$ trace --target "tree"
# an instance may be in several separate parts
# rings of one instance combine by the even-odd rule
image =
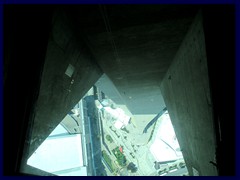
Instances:
[[[111,143],[113,142],[113,140],[111,136],[110,135],[106,135],[106,139]]]
[[[127,167],[127,170],[129,170],[133,173],[135,173],[138,169],[134,163],[132,162],[130,162]]]
[[[129,132],[126,128],[125,126],[124,128],[120,129],[126,132],[126,133],[130,133]]]

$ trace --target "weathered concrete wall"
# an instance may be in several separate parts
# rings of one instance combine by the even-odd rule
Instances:
[[[82,40],[76,38],[71,22],[63,12],[56,12],[53,18],[53,28],[50,36],[41,83],[38,100],[34,111],[35,117],[32,126],[32,131],[30,134],[31,139],[30,142],[29,157],[37,148],[47,137],[62,120],[65,116],[85,94],[98,79],[102,75],[102,71],[97,65],[93,63],[93,57]],[[69,65],[70,64],[75,68],[71,77],[67,76],[65,73]]]
[[[209,161],[215,161],[215,139],[213,123],[212,106],[209,87],[208,71],[204,35],[202,24],[202,19],[201,14],[198,14],[181,45],[176,55],[161,84],[161,91],[168,110],[182,150],[190,175],[193,175],[193,167],[199,172],[199,175],[217,175],[217,170]]]
[[[4,70],[4,103],[3,110],[4,108],[3,134],[4,140],[3,144],[4,162],[3,171],[4,175],[21,175],[19,168],[23,151],[27,129],[28,122],[31,111],[37,95],[36,89],[37,91],[40,86],[39,76],[42,69],[47,48],[49,31],[51,26],[52,12],[52,7],[47,6],[27,5],[6,5],[4,8]]]

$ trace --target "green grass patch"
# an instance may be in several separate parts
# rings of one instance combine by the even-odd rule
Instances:
[[[105,150],[102,151],[102,156],[105,161],[111,170],[113,173],[115,169],[112,163],[112,162],[111,158],[110,158]]]
[[[124,154],[120,152],[119,147],[117,147],[111,151],[113,152],[113,153],[117,159],[118,164],[123,167],[126,166],[126,162],[127,162],[126,158]]]

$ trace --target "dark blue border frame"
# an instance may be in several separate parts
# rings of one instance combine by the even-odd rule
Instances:
[[[240,110],[239,112],[240,106],[240,93],[239,95],[240,89],[240,73],[239,69],[240,65],[240,29],[240,1],[238,0],[235,5],[236,5],[236,70],[235,68],[236,74],[236,110],[236,128],[235,130],[236,134],[236,163],[239,159],[239,155],[237,152],[239,152],[240,151],[239,144],[240,142],[238,137],[240,136],[238,128],[240,127],[240,121],[239,123],[240,115]],[[238,177],[240,173],[239,173],[238,169],[239,169],[238,165],[239,166],[237,162],[236,165],[236,171]]]
[[[1,67],[0,65],[1,78],[0,76],[1,81],[3,81],[3,5],[1,1],[0,8],[0,41],[1,39],[0,44],[0,61],[1,59],[0,63]],[[0,116],[2,117],[0,117],[2,124],[3,122],[3,82],[0,82],[1,86],[0,91],[1,89],[0,98],[1,102],[0,103],[1,103]],[[1,162],[1,173],[4,173],[2,172],[3,170],[3,162]],[[3,138],[2,136],[1,138],[1,146],[3,142]],[[3,132],[3,124],[1,127],[1,132]],[[1,152],[1,156],[3,153],[4,152]],[[3,149],[1,148],[0,148],[1,150]],[[3,134],[1,135],[3,136]]]
[[[1,25],[0,32],[0,52],[1,64],[0,68],[1,74],[1,92],[0,96],[1,102],[1,106],[2,106],[0,111],[2,123],[3,123],[3,67],[3,37],[4,39],[3,30],[3,8],[4,4],[235,4],[236,8],[236,162],[239,160],[239,156],[237,152],[239,152],[239,138],[238,140],[239,134],[238,128],[240,125],[240,121],[239,123],[240,115],[238,109],[240,109],[240,103],[239,105],[240,96],[238,92],[240,92],[239,81],[240,83],[240,73],[239,69],[240,65],[240,37],[239,33],[240,31],[240,0],[184,0],[143,0],[139,1],[133,0],[96,0],[82,0],[80,1],[72,0],[20,0],[0,0],[0,27]],[[236,173],[236,177],[225,177],[228,178],[237,178],[239,174],[238,169],[238,163],[236,163]],[[3,165],[1,162],[1,172],[2,174]],[[0,177],[3,178],[10,178],[8,177]],[[225,178],[223,177],[217,177],[220,178]],[[2,152],[2,148],[0,148],[1,150]],[[1,140],[2,142],[2,137]]]
[[[237,4],[235,3],[239,0],[139,0],[141,1],[133,0],[34,0],[3,0],[2,4]]]

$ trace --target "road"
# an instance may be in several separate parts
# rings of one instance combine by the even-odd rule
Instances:
[[[100,127],[98,117],[98,112],[96,111],[95,100],[93,95],[89,95],[91,96],[87,96],[83,99],[86,101],[87,107],[87,112],[89,127],[88,125],[90,138],[91,143],[91,147],[90,147],[92,152],[91,154],[93,161],[94,174],[97,176],[107,175],[106,174],[106,173],[104,165],[103,165],[101,157],[102,157],[101,146],[101,142]]]

